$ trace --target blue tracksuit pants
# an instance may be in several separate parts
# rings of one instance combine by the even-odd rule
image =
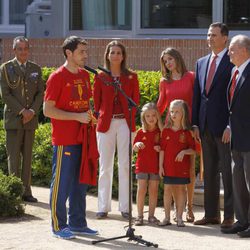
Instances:
[[[81,159],[82,147],[81,145],[72,145],[68,146],[53,146],[53,153],[52,178],[50,190],[50,201],[52,224],[52,230],[57,231],[61,230],[66,227],[77,228],[82,228],[87,226],[86,217],[86,193],[88,185],[79,183],[79,175]],[[67,215],[66,202],[69,198],[68,223],[67,225]]]

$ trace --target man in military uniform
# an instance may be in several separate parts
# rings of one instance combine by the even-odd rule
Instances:
[[[30,202],[37,202],[37,199],[32,196],[31,187],[30,188],[31,178],[32,148],[34,140],[35,130],[38,126],[38,114],[40,106],[42,105],[44,92],[44,85],[42,80],[41,69],[38,65],[28,60],[29,52],[29,42],[27,38],[20,36],[13,39],[13,49],[15,56],[15,58],[1,65],[0,70],[0,83],[2,100],[5,104],[4,111],[4,127],[6,131],[6,144],[8,160],[8,166],[9,174],[13,174],[21,178],[24,188],[23,200]]]

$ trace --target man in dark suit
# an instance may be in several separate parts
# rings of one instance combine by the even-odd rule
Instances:
[[[29,50],[29,41],[24,37],[19,36],[14,39],[13,44],[13,49],[16,57],[0,66],[0,77],[1,93],[2,99],[5,104],[4,111],[4,127],[6,131],[6,144],[8,160],[8,166],[9,174],[13,174],[21,178],[24,188],[23,200],[30,202],[37,202],[37,199],[32,196],[31,187],[30,188],[31,176],[32,146],[33,146],[35,131],[38,125],[38,112],[43,100],[44,85],[42,79],[41,68],[36,64],[28,60]]]
[[[232,155],[234,163],[233,170],[233,179],[234,199],[235,211],[237,222],[230,228],[226,229],[222,229],[222,233],[237,233],[241,237],[250,237],[250,161],[250,114],[249,110],[250,104],[250,38],[244,35],[238,35],[233,37],[230,43],[229,50],[230,61],[236,66],[232,71],[232,78],[228,87],[228,103],[230,115],[230,125],[232,133],[231,143]]]
[[[219,202],[220,194],[220,171],[222,175],[224,190],[224,219],[221,225],[222,228],[230,227],[234,221],[233,201],[232,178],[231,161],[230,144],[230,128],[227,126],[229,114],[227,105],[226,92],[230,78],[231,70],[233,67],[227,54],[228,29],[226,25],[222,23],[214,23],[209,26],[207,37],[207,41],[212,53],[199,59],[196,66],[196,76],[194,90],[192,116],[192,123],[195,137],[198,141],[201,139],[204,163],[204,202],[205,216],[200,220],[194,222],[195,225],[215,224],[220,224],[220,206]]]

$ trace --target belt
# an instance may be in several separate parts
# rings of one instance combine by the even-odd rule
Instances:
[[[112,117],[114,119],[124,119],[125,118],[124,114],[113,114]]]

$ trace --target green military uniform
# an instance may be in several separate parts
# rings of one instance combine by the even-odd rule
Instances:
[[[9,174],[13,173],[22,179],[25,189],[24,196],[28,196],[31,195],[30,181],[31,177],[32,148],[34,140],[35,130],[38,126],[38,113],[43,101],[44,89],[44,84],[42,80],[41,69],[37,64],[29,61],[26,62],[26,68],[23,72],[16,59],[16,58],[1,65],[0,70],[0,82],[2,99],[5,104],[4,111],[4,127],[6,131],[6,143],[8,159],[8,164]],[[35,113],[34,118],[23,125],[21,112],[24,109],[32,109]]]

